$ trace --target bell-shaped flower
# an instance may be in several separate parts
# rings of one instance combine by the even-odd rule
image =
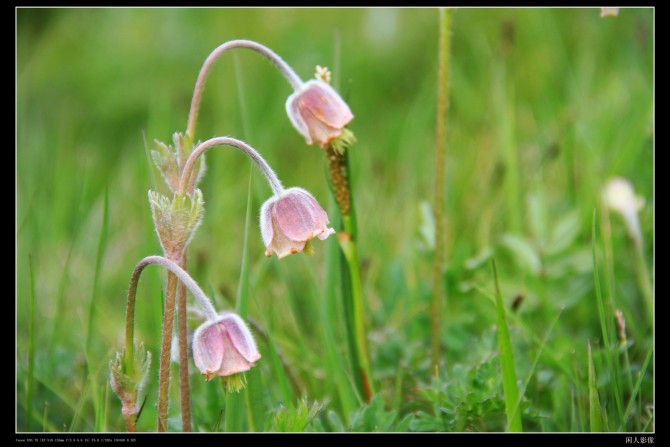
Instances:
[[[303,189],[297,187],[293,187],[283,191],[280,196],[273,196],[261,206],[260,217],[261,234],[266,248],[265,256],[271,256],[274,251],[280,259],[292,254],[303,251],[310,240],[315,237],[324,240],[331,234],[335,233],[334,229],[326,227],[329,222],[327,214],[310,193]]]
[[[349,107],[335,90],[323,80],[311,80],[303,84],[302,88],[290,95],[286,103],[286,110],[293,125],[305,138],[308,145],[316,143],[325,148],[332,140],[340,136],[343,129],[354,117]]]
[[[217,376],[227,377],[250,370],[261,357],[251,332],[243,320],[237,315],[233,313],[222,313],[216,321],[207,321],[195,331],[193,339],[193,358],[196,365],[208,381]]]

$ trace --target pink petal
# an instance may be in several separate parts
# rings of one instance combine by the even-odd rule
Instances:
[[[249,329],[243,320],[236,314],[230,313],[223,318],[220,323],[226,330],[231,342],[234,347],[247,361],[252,363],[257,361],[260,357],[255,341]]]
[[[309,112],[312,117],[331,129],[338,131],[353,119],[353,115],[347,104],[343,101],[338,93],[329,85],[324,82],[312,80],[307,83],[307,87],[298,98],[298,108],[309,127],[313,122],[307,117],[305,112]]]
[[[273,238],[273,232],[272,212],[273,208],[276,198],[273,196],[264,203],[261,208],[260,213],[260,226],[262,239],[265,246],[269,248]]]
[[[290,120],[293,125],[300,134],[306,139],[306,143],[309,145],[313,144],[313,142],[307,125],[300,112],[298,108],[298,103],[299,95],[303,92],[295,92],[288,97],[286,104],[286,110]]]
[[[193,355],[194,363],[203,374],[207,374],[218,371],[221,366],[224,356],[223,330],[215,323],[208,322],[199,327],[194,334],[193,345]]]
[[[219,369],[215,372],[218,376],[227,376],[241,372],[247,371],[251,369],[252,364],[239,353],[233,344],[227,331],[223,324],[219,322],[218,326],[223,330],[221,331],[225,334],[222,338],[222,343],[224,347],[224,354],[222,362]]]
[[[273,251],[277,253],[278,258],[281,259],[289,255],[301,252],[304,248],[306,241],[293,241],[285,236],[280,228],[276,227],[275,228],[274,236],[271,245],[266,252],[266,256]]]
[[[276,204],[273,211],[273,216],[274,220],[281,231],[287,238],[293,241],[306,241],[312,238],[315,234],[319,234],[323,231],[322,210],[316,201],[307,193],[297,188],[291,188]]]

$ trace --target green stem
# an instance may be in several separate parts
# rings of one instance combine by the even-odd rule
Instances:
[[[33,393],[34,354],[34,336],[35,290],[32,257],[31,255],[28,256],[29,270],[30,284],[29,307],[28,311],[29,317],[29,323],[28,356],[27,379],[27,402],[26,406],[27,410],[27,431],[31,432],[32,415]]]
[[[503,388],[507,420],[508,431],[513,432],[522,432],[522,422],[520,413],[515,410],[518,400],[518,392],[511,340],[507,323],[505,310],[499,285],[495,260],[492,259],[492,268],[496,292],[495,295],[497,311],[497,323],[498,341],[503,382]]]
[[[346,264],[341,273],[341,280],[348,331],[350,348],[353,352],[352,364],[359,388],[368,403],[374,392],[371,377],[371,370],[367,352],[367,341],[364,318],[364,301],[357,246],[357,230],[355,210],[351,194],[350,171],[347,156],[348,152],[339,153],[330,144],[326,149],[331,184],[342,218],[342,229],[337,236]]]
[[[440,343],[442,325],[443,301],[446,293],[444,279],[446,259],[446,221],[444,208],[445,202],[446,175],[446,134],[447,112],[449,80],[449,67],[451,24],[452,9],[448,8],[440,8],[439,13],[438,85],[437,92],[437,109],[435,146],[435,201],[434,205],[435,237],[435,242],[433,264],[433,293],[431,309],[431,359],[432,371],[436,374],[441,356]]]
[[[650,322],[653,322],[653,292],[651,287],[649,271],[645,260],[641,242],[635,241],[635,255],[634,260],[636,277],[640,291],[643,297],[648,317]]]
[[[363,390],[366,402],[370,402],[373,393],[374,393],[371,380],[371,371],[367,349],[366,333],[364,319],[364,307],[362,285],[356,240],[353,237],[348,240],[341,240],[340,243],[347,261],[352,295],[352,311],[356,348]],[[343,227],[345,232],[351,235],[355,234],[356,229],[350,216],[343,216]]]
[[[178,332],[179,358],[180,390],[180,394],[182,414],[182,431],[187,432],[192,432],[191,421],[191,416],[190,393],[188,369],[189,363],[188,355],[187,326],[186,291],[186,287],[183,282],[179,282],[177,292]],[[181,262],[180,267],[185,270],[187,266],[187,256],[184,252]]]
[[[606,315],[605,310],[604,299],[602,295],[599,276],[599,266],[596,249],[597,240],[596,237],[596,211],[595,207],[593,211],[592,230],[592,253],[594,277],[595,291],[602,336],[605,349],[605,358],[608,369],[614,373],[615,369],[614,362],[612,357],[617,354],[611,348],[609,336],[610,331],[607,323],[612,315]],[[620,421],[623,419],[623,409],[619,392],[618,380],[615,373],[611,382],[612,391],[614,395]]]

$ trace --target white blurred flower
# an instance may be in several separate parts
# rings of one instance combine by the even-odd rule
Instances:
[[[619,12],[619,8],[615,7],[603,7],[599,9],[601,9],[600,15],[601,19],[603,17],[614,16],[618,16]]]
[[[638,216],[638,212],[644,205],[644,200],[640,197],[635,195],[632,185],[626,180],[622,178],[613,178],[608,181],[603,190],[602,195],[604,201],[610,209],[618,213],[623,217],[628,229],[630,235],[637,244],[641,244],[642,238]]]

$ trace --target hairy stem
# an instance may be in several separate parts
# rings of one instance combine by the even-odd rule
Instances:
[[[436,375],[441,355],[440,344],[442,325],[443,303],[445,295],[445,280],[444,276],[446,260],[446,223],[444,207],[446,180],[446,151],[445,144],[449,80],[449,65],[451,22],[451,8],[441,8],[439,15],[439,34],[438,77],[437,110],[435,145],[435,182],[434,201],[435,242],[433,264],[433,294],[431,308],[431,369]]]
[[[291,85],[294,90],[299,90],[303,85],[303,81],[283,59],[267,47],[256,42],[247,40],[232,40],[224,43],[212,51],[205,61],[198,75],[191,103],[188,119],[186,135],[193,138],[202,94],[204,90],[206,78],[214,63],[222,54],[229,50],[236,48],[246,48],[257,52],[271,61],[279,70]]]
[[[180,281],[177,291],[178,332],[179,356],[180,394],[182,413],[182,431],[187,432],[192,431],[191,424],[191,409],[189,379],[188,345],[187,338],[187,320],[186,297],[186,287],[184,283]],[[181,268],[186,270],[187,262],[187,256],[185,252],[181,261]]]
[[[239,140],[228,137],[215,137],[200,144],[193,150],[185,164],[181,176],[178,190],[180,194],[184,194],[195,162],[200,155],[209,149],[218,146],[230,146],[238,149],[243,152],[253,160],[260,169],[266,179],[274,194],[278,197],[285,191],[280,181],[272,169],[258,152],[254,148]]]
[[[165,305],[162,329],[162,338],[160,359],[159,374],[158,409],[158,431],[161,432],[167,431],[168,396],[169,392],[170,372],[171,349],[175,304],[175,298],[177,282],[176,276],[172,272],[168,272]]]

